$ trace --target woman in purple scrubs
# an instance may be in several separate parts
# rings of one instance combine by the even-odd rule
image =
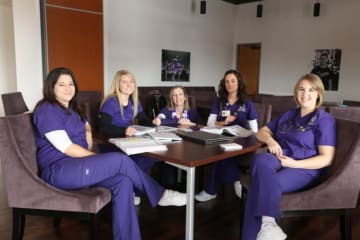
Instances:
[[[198,114],[196,110],[190,108],[188,95],[184,87],[178,85],[171,88],[169,95],[169,101],[166,107],[162,108],[159,114],[153,120],[153,124],[157,126],[161,125],[178,127],[181,128],[188,128],[194,126],[198,123]],[[162,162],[161,167],[161,182],[166,186],[171,186],[176,183],[177,173],[178,168],[167,164]]]
[[[133,201],[133,194],[134,188],[147,195],[151,205],[169,206],[170,205],[181,206],[186,204],[186,194],[164,189],[147,174],[140,169],[128,156],[119,152],[112,152],[101,154],[96,154],[91,150],[92,144],[91,128],[81,112],[77,106],[76,97],[78,87],[75,77],[69,69],[63,68],[56,68],[49,73],[44,83],[43,98],[37,104],[34,111],[33,121],[35,126],[35,137],[37,148],[37,158],[41,179],[60,189],[68,190],[99,186],[109,189],[112,194],[113,237],[117,240],[141,239],[138,221]]]
[[[322,82],[315,74],[306,74],[299,79],[294,88],[294,97],[297,104],[298,108],[287,111],[271,122],[266,126],[262,127],[256,135],[258,139],[266,144],[268,148],[268,153],[260,154],[256,155],[252,161],[251,168],[252,183],[248,191],[243,229],[242,235],[242,239],[251,240],[255,239],[260,240],[278,240],[286,239],[286,235],[276,223],[276,219],[278,219],[280,210],[280,203],[282,194],[301,190],[312,186],[320,175],[323,168],[330,165],[334,157],[336,137],[335,122],[334,118],[320,107],[323,101],[324,93],[324,87]]]
[[[184,87],[182,86],[175,86],[171,88],[169,96],[169,101],[168,106],[162,109],[161,110],[157,117],[154,118],[153,124],[159,126],[159,125],[176,126],[180,125],[183,126],[193,126],[197,124],[198,120],[198,115],[196,110],[190,108],[188,100],[188,96]]]
[[[109,137],[118,137],[133,136],[137,130],[132,125],[137,124],[147,126],[153,126],[151,119],[149,119],[143,111],[143,109],[138,99],[138,91],[135,76],[127,70],[121,70],[116,73],[107,96],[104,99],[100,108],[100,131],[105,135]],[[155,160],[140,154],[130,156],[145,172],[150,172],[151,167],[155,164]],[[136,190],[135,205],[139,205],[141,200],[139,196],[140,194]],[[101,145],[101,151],[105,152],[109,150],[105,147]],[[114,151],[118,149],[109,149]]]
[[[212,126],[216,125],[223,126],[235,125],[237,124],[244,128],[252,130],[253,132],[257,132],[258,128],[257,121],[258,115],[252,102],[246,99],[245,83],[241,74],[235,70],[227,70],[225,73],[223,78],[220,83],[218,93],[219,93],[219,97],[213,105],[210,116],[209,116],[207,125]],[[237,163],[237,158],[232,158],[217,162],[212,165],[212,170],[205,186],[204,190],[195,195],[196,200],[203,202],[216,198],[216,194],[219,186],[224,183],[233,183],[235,192],[240,199],[241,197],[240,170]]]

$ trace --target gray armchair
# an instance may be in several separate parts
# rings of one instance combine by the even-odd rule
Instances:
[[[360,122],[353,121],[345,119],[336,118],[336,128],[337,139],[336,154],[332,164],[328,169],[327,173],[316,186],[304,191],[296,192],[283,195],[280,206],[281,214],[282,218],[306,215],[338,215],[340,218],[340,230],[342,239],[351,239],[351,209],[356,208],[360,189]],[[242,202],[242,209],[245,209],[246,188],[250,186],[250,177],[247,173],[240,176],[244,188]]]
[[[25,102],[21,92],[10,92],[12,93],[7,93],[1,94],[3,104],[5,115],[11,115],[15,114],[24,113],[28,111],[29,110]]]
[[[100,107],[102,99],[102,95],[100,91],[79,91],[77,94],[76,98],[78,103],[80,107],[84,112],[86,116],[88,121],[92,128],[92,132],[95,137],[96,137],[99,132],[99,115]]]
[[[25,223],[25,215],[53,215],[57,217],[75,217],[88,219],[90,224],[90,239],[98,239],[98,229],[97,225],[99,213],[111,202],[111,194],[109,190],[100,187],[92,188],[80,189],[76,191],[64,191],[56,188],[48,184],[38,177],[37,171],[36,152],[33,130],[30,112],[25,114],[13,115],[0,118],[0,157],[3,167],[5,179],[5,185],[9,207],[13,209],[13,239],[22,239]]]
[[[356,121],[360,121],[360,106],[348,106],[344,107],[340,106],[329,106],[327,109],[327,111],[331,113],[335,117],[347,119]]]

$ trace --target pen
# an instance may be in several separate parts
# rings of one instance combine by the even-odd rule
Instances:
[[[156,116],[155,111],[156,110],[152,109],[153,114],[153,118],[157,117]]]

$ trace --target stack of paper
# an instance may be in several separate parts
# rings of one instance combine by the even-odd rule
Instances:
[[[146,152],[165,151],[167,150],[167,146],[162,144],[155,140],[151,138],[147,137],[129,137],[127,138],[110,138],[109,141],[119,148],[125,153],[128,155],[137,154]]]
[[[224,126],[226,127],[220,126],[204,127],[200,129],[201,131],[218,134],[224,134],[224,133],[229,135],[241,137],[246,137],[250,136],[254,134],[255,133],[251,131],[242,127],[239,125],[232,125],[230,126]]]
[[[181,141],[182,141],[182,138],[175,134],[176,133],[170,132],[157,132],[153,133],[149,133],[148,135],[154,139],[163,143],[164,142]]]
[[[156,130],[156,128],[155,127],[151,127],[136,125],[134,125],[130,126],[136,129],[136,131],[134,135],[135,136],[141,136],[151,132],[155,132]]]

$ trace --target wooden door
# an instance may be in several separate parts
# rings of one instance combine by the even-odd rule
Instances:
[[[45,8],[46,14],[46,24],[48,69],[50,70],[56,67],[67,67],[73,71],[77,79],[80,90],[97,90],[103,93],[103,78],[104,74],[103,57],[103,27],[102,0],[82,1],[84,0],[46,0]]]
[[[237,48],[237,68],[242,74],[244,78],[246,85],[247,93],[250,97],[258,93],[259,81],[260,60],[261,46],[259,43],[254,43],[252,44],[239,44]]]

